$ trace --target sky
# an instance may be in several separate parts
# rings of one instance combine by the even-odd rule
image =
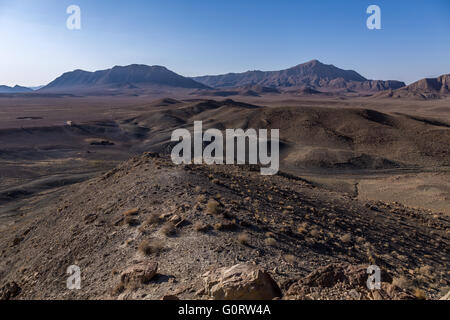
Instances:
[[[353,69],[369,79],[400,80],[409,83],[425,77],[433,77],[450,72],[450,0],[369,0],[321,0],[148,0],[144,1],[86,0],[0,0],[0,85],[12,85],[35,86],[47,84],[63,73],[77,69],[92,71],[136,63],[151,65],[162,65],[179,74],[189,76],[258,70],[278,70],[288,68],[313,59],[345,69]],[[365,24],[369,15],[365,12],[369,5],[378,5],[381,10],[381,30],[369,30]],[[81,30],[69,30],[66,26],[68,5],[78,5],[81,9]]]

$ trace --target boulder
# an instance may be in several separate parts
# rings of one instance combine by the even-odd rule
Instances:
[[[315,270],[308,275],[294,282],[290,282],[284,299],[328,299],[331,297],[332,299],[357,300],[363,299],[376,300],[412,300],[416,298],[411,293],[392,284],[392,275],[381,268],[381,276],[380,289],[370,290],[367,286],[368,275],[367,270],[368,265],[354,265],[346,263],[332,264],[320,267]]]
[[[125,287],[132,287],[147,283],[156,275],[158,266],[157,262],[143,262],[131,266],[127,268],[121,273],[120,278],[121,283]]]
[[[216,300],[270,300],[282,296],[280,288],[267,272],[255,265],[249,264],[240,264],[230,267],[221,268],[207,272],[202,276],[205,286],[205,293]]]

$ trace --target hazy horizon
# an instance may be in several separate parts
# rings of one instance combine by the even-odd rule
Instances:
[[[163,66],[183,76],[211,75],[252,70],[268,71],[285,69],[314,59],[348,70],[354,70],[369,79],[386,80],[398,80],[410,83],[426,77],[433,77],[450,72],[450,32],[450,2],[443,0],[427,1],[348,1],[341,3],[330,1],[315,2],[309,1],[288,2],[260,1],[256,4],[233,1],[219,2],[171,0],[142,3],[138,1],[67,1],[43,0],[30,3],[23,1],[0,0],[0,34],[7,47],[0,52],[0,85],[33,87],[47,84],[63,73],[79,69],[90,71],[107,69],[117,65],[142,64]],[[368,30],[366,26],[366,8],[372,4],[380,5],[382,15],[382,30]],[[82,30],[67,30],[66,25],[66,8],[73,3],[81,7]]]

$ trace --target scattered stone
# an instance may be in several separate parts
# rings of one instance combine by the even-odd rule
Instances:
[[[277,297],[281,297],[281,291],[277,284],[267,272],[255,265],[249,264],[239,264],[231,267],[226,267],[207,272],[202,276],[204,281],[206,294],[217,300],[271,300]]]
[[[411,293],[392,284],[393,279],[391,275],[383,270],[381,270],[381,288],[373,290],[368,289],[367,284],[368,277],[367,270],[368,265],[354,265],[343,263],[333,264],[318,268],[307,276],[290,285],[286,293],[285,299],[328,299],[332,296],[337,299],[348,300],[359,300],[363,299],[374,300],[408,300],[415,299]]]
[[[125,288],[134,287],[147,283],[157,274],[158,264],[155,262],[144,262],[130,266],[121,273],[120,278],[121,283]]]

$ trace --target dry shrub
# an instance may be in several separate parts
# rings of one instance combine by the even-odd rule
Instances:
[[[223,230],[223,223],[219,222],[214,224],[214,229],[217,231]]]
[[[214,225],[214,229],[218,231],[233,230],[237,227],[236,223],[234,222],[219,222]]]
[[[133,208],[135,209],[131,209],[124,212],[123,213],[124,216],[136,216],[138,214],[139,210],[138,208]]]
[[[414,291],[414,295],[417,299],[422,300],[426,300],[426,295],[424,291],[422,289],[416,288]]]
[[[239,234],[238,237],[238,241],[239,243],[244,245],[248,245],[250,240],[250,237],[248,233],[242,232],[244,233]]]
[[[164,246],[162,242],[158,240],[155,239],[150,241],[146,240],[142,241],[139,246],[138,249],[141,253],[147,256],[154,254],[159,254],[162,250]]]
[[[340,237],[340,239],[343,243],[347,243],[351,241],[352,237],[350,233],[348,233]]]
[[[125,287],[124,284],[120,283],[118,284],[117,284],[115,288],[112,290],[112,294],[113,296],[117,296],[124,292],[125,291]]]
[[[150,214],[148,218],[147,218],[144,223],[147,227],[148,226],[159,224],[160,220],[160,218],[157,214],[153,213],[151,214]]]
[[[210,227],[210,226],[201,222],[196,222],[194,225],[194,230],[197,232],[206,232]]]
[[[289,263],[290,264],[294,264],[296,261],[296,257],[294,255],[288,254],[284,256],[285,261]]]
[[[166,222],[161,229],[161,231],[164,235],[168,236],[175,235],[176,233],[176,229],[175,225],[171,222]]]
[[[208,201],[207,206],[207,213],[209,214],[216,215],[220,213],[219,203],[216,201],[212,199]]]
[[[275,246],[277,242],[275,239],[271,238],[266,238],[264,242],[266,246]]]
[[[318,238],[320,236],[320,232],[316,229],[314,229],[310,231],[310,235],[315,238]]]
[[[397,277],[392,280],[392,284],[402,289],[408,289],[410,286],[410,281],[404,276],[399,276],[401,277]]]
[[[140,224],[139,220],[136,219],[131,216],[126,216],[125,221],[124,219],[125,224],[126,224],[132,227],[138,226]]]

